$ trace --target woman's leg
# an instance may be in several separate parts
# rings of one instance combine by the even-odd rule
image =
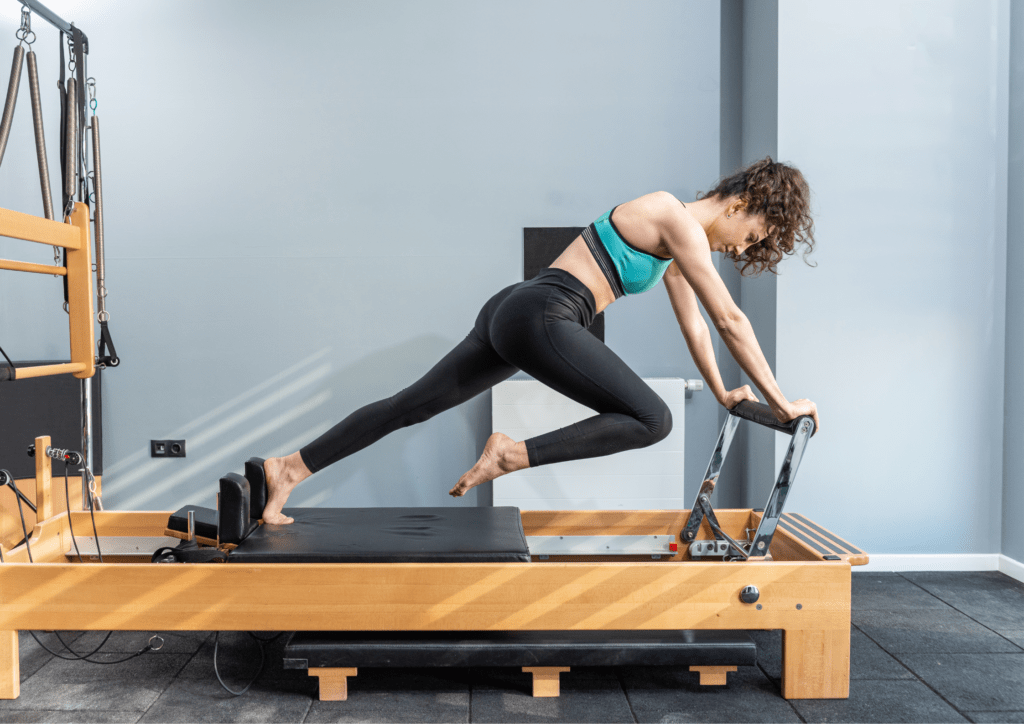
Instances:
[[[494,310],[485,338],[504,359],[560,393],[595,410],[598,414],[574,424],[515,444],[525,448],[527,461],[514,469],[607,455],[621,451],[649,446],[665,438],[672,427],[671,412],[663,400],[610,349],[586,329],[593,322],[594,297],[583,284],[566,272],[551,270],[535,283],[519,288]],[[461,494],[474,486],[510,471],[487,465],[485,457],[460,482]],[[497,433],[487,441],[499,450],[504,436]]]
[[[599,413],[577,423],[525,441],[531,467],[565,461],[607,455],[621,451],[649,446],[665,438],[671,430],[672,420],[668,406],[621,358],[586,329],[592,320],[592,297],[586,287],[566,273],[548,288],[542,313],[536,313],[537,299],[532,304],[522,303],[514,296],[496,310],[491,329],[491,344],[502,357],[553,389]]]
[[[490,312],[514,287],[507,287],[492,298],[481,312],[476,326],[468,336],[414,384],[391,397],[368,404],[357,410],[301,450],[286,457],[267,459],[265,466],[269,495],[263,518],[265,522],[283,524],[293,522],[280,512],[293,488],[312,474],[366,447],[393,431],[421,422],[472,398],[515,373],[517,368],[503,360],[480,336],[477,330],[490,317]]]

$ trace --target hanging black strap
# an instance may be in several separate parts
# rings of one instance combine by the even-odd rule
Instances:
[[[98,349],[98,359],[99,363],[108,367],[115,367],[119,365],[119,360],[108,327],[108,321],[100,321],[101,333]],[[106,353],[109,347],[109,354]]]
[[[88,193],[84,163],[86,112],[86,74],[85,55],[88,50],[85,46],[86,40],[83,32],[72,24],[72,39],[74,52],[76,83],[76,93],[78,129],[78,137],[82,141],[77,145],[80,151],[76,159],[76,168],[79,172],[79,201],[85,201]]]
[[[62,198],[62,212],[68,208],[69,198],[63,190],[67,188],[66,181],[68,170],[65,163],[65,152],[67,141],[66,135],[67,117],[67,95],[65,75],[66,65],[64,48],[66,40],[66,35],[62,30],[59,35],[60,51],[60,75],[58,84],[60,97],[61,116],[60,127],[60,150]],[[65,299],[67,299],[67,282],[65,276]]]

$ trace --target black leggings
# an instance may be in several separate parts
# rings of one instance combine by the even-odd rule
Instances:
[[[672,427],[671,413],[664,401],[609,348],[587,330],[595,316],[596,303],[590,290],[574,276],[562,269],[546,268],[535,278],[502,289],[485,304],[468,336],[414,384],[393,396],[361,407],[299,452],[310,471],[315,472],[362,449],[395,430],[423,421],[470,399],[521,370],[560,393],[600,413],[579,422],[525,441],[531,467],[577,459],[596,457],[648,446],[666,438]]]

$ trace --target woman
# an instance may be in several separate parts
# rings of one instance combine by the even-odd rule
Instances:
[[[363,406],[303,449],[286,457],[267,459],[265,466],[269,495],[262,519],[269,524],[288,524],[294,520],[280,513],[292,489],[311,474],[363,448],[396,429],[418,423],[471,398],[520,370],[600,414],[561,429],[517,443],[502,433],[491,434],[479,460],[449,492],[458,497],[479,484],[527,467],[598,456],[648,446],[662,440],[672,428],[671,412],[663,401],[613,352],[587,330],[596,315],[621,296],[640,293],[656,285],[663,276],[676,317],[697,366],[719,403],[730,409],[743,399],[758,401],[748,385],[727,392],[716,364],[711,335],[696,303],[699,299],[737,362],[764,395],[780,422],[811,414],[820,430],[816,406],[808,400],[787,401],[777,384],[743,312],[735,305],[712,262],[711,251],[743,264],[740,273],[770,271],[799,243],[814,248],[808,186],[798,170],[767,158],[723,180],[707,194],[686,205],[667,192],[652,193],[615,207],[584,231],[550,266],[533,279],[506,287],[486,302],[468,336],[418,381],[392,397]]]

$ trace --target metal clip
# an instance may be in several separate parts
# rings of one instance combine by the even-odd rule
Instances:
[[[28,7],[23,6],[21,12],[21,23],[20,27],[16,33],[16,38],[27,45],[31,46],[35,41],[36,37],[35,33],[31,29],[31,12]]]

